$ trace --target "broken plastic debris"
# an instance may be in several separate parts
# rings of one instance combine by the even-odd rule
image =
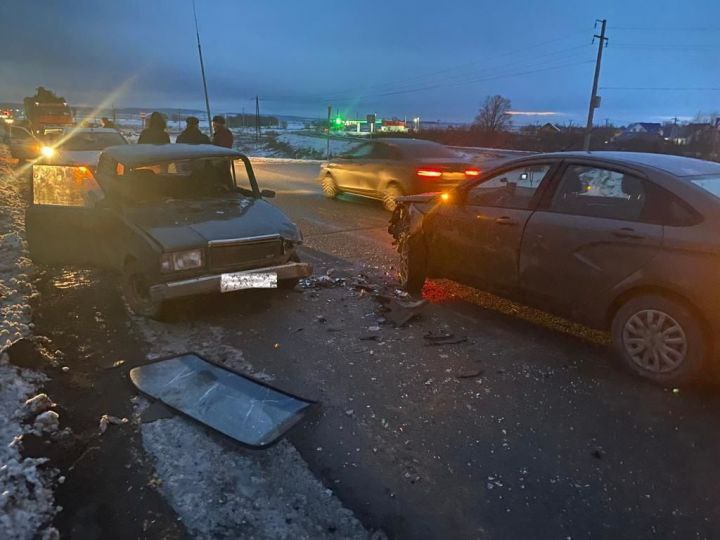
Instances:
[[[56,412],[52,411],[47,411],[38,415],[35,420],[34,424],[34,428],[39,431],[49,433],[53,433],[57,431],[59,427],[59,416]]]
[[[100,418],[99,427],[99,433],[102,434],[107,430],[108,425],[112,424],[115,425],[120,425],[125,424],[129,422],[128,418],[120,418],[105,414]]]
[[[264,383],[210,362],[193,353],[187,353],[130,370],[130,379],[139,390],[197,421],[248,446],[255,448],[264,448],[274,443],[303,418],[309,407],[315,403],[274,388]]]
[[[430,331],[424,335],[425,343],[426,346],[438,346],[442,345],[463,343],[463,342],[467,341],[467,337],[463,336],[455,336],[454,334],[442,331],[436,332]]]
[[[420,316],[422,308],[427,304],[426,300],[411,301],[409,302],[402,301],[390,296],[377,294],[375,298],[384,306],[387,311],[385,314],[387,320],[402,328],[412,320]]]
[[[25,401],[25,405],[26,409],[31,413],[35,414],[39,413],[44,412],[56,406],[56,405],[45,393],[41,393]]]

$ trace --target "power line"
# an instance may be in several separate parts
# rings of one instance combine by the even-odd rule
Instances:
[[[609,86],[607,87],[602,87],[601,90],[646,91],[720,91],[720,87],[615,87]]]
[[[674,32],[691,31],[720,31],[720,27],[677,27],[673,26],[667,27],[616,27],[614,25],[613,30],[628,31],[670,31]]]

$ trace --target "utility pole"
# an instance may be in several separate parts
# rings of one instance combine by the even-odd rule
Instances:
[[[328,105],[327,128],[327,140],[326,155],[326,159],[329,160],[330,158],[330,136],[331,126],[332,106]]]
[[[260,97],[256,96],[256,143],[260,142],[261,131],[260,124],[260,117],[259,98]]]
[[[209,128],[211,136],[213,135],[212,127],[212,123],[208,93],[206,78],[199,34],[198,23],[196,11],[195,0],[192,0],[193,10],[196,32],[197,43],[204,91],[205,102]]]
[[[593,124],[594,110],[600,106],[600,98],[597,94],[603,50],[607,42],[607,38],[605,36],[607,19],[596,21],[601,23],[601,30],[600,35],[595,34],[593,40],[598,37],[598,49],[591,96],[590,101],[583,148],[586,152],[590,150],[590,143]]]

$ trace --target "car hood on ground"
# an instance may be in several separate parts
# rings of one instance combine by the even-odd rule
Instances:
[[[290,241],[299,242],[301,238],[298,228],[284,213],[264,200],[240,196],[195,200],[177,200],[125,209],[126,218],[140,228],[160,245],[164,251],[170,251],[201,246],[212,240],[225,240],[277,234]]]

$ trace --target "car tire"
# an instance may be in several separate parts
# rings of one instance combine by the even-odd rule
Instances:
[[[702,321],[698,317],[688,306],[679,301],[659,295],[642,295],[630,299],[620,307],[613,319],[611,330],[613,345],[627,366],[636,374],[660,384],[685,384],[693,381],[703,372],[708,362],[710,349]]]
[[[413,294],[418,293],[422,290],[427,274],[427,253],[423,237],[420,235],[412,235],[404,234],[399,241],[398,251],[400,255],[400,259],[399,278],[401,287],[408,292]]]
[[[383,193],[382,199],[384,208],[389,211],[393,212],[397,206],[396,199],[404,195],[403,191],[398,184],[394,183],[389,183],[386,187]]]
[[[129,308],[135,314],[154,319],[158,319],[162,317],[164,304],[162,301],[152,300],[149,294],[149,281],[145,272],[141,265],[135,261],[130,261],[125,266],[122,277],[122,288],[124,297]]]
[[[322,178],[321,183],[322,190],[325,197],[330,199],[334,199],[338,196],[340,192],[334,179],[329,173]]]

